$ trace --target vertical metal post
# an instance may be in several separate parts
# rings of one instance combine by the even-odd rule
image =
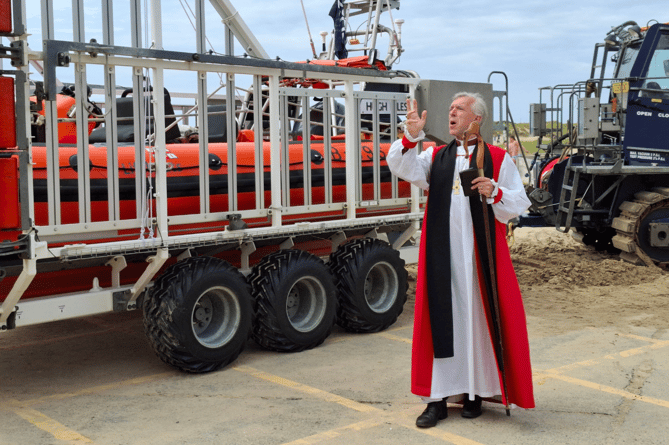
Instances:
[[[53,2],[43,1],[41,2],[42,34],[43,40],[54,40],[54,31]]]
[[[265,208],[265,202],[264,195],[265,185],[263,137],[262,95],[262,77],[256,74],[253,78],[253,102],[252,104],[254,116],[254,132],[255,154],[255,180],[256,202],[256,209],[261,209]]]
[[[205,71],[197,73],[198,77],[197,106],[198,104],[197,115],[197,122],[199,134],[198,144],[199,148],[199,175],[200,197],[200,213],[210,213],[210,181],[208,163],[208,142],[209,134],[208,123],[207,74]]]
[[[16,71],[15,78],[15,83],[16,105],[15,109],[16,117],[16,137],[17,147],[19,151],[19,192],[21,219],[21,229],[28,232],[34,221],[34,203],[33,180],[33,172],[31,158],[30,120],[29,97],[28,66],[22,66]],[[26,29],[22,22],[22,29]]]
[[[291,205],[290,186],[291,186],[290,179],[290,152],[288,140],[288,136],[287,123],[285,118],[287,115],[287,98],[285,94],[280,94],[279,96],[280,102],[270,102],[270,110],[276,106],[280,113],[279,120],[276,121],[280,129],[281,153],[282,179],[281,187],[282,193],[282,205],[288,207]],[[274,122],[271,117],[270,117],[273,126]]]
[[[336,109],[336,101],[334,96],[329,98],[331,105],[329,112],[330,112],[330,122],[329,120],[331,127],[331,135],[335,135],[338,134],[339,128],[337,128],[337,120],[339,116],[338,115]],[[332,88],[332,86],[329,87]]]
[[[269,78],[269,102],[274,105],[270,107],[269,111],[270,117],[270,139],[271,193],[272,223],[273,227],[281,226],[282,218],[281,212],[283,204],[281,200],[281,152],[280,129],[279,123],[280,119],[279,110],[279,78],[278,74],[272,74]],[[262,127],[262,118],[259,123]],[[289,168],[289,166],[284,166],[284,168]]]
[[[304,95],[303,102],[303,130],[303,179],[303,205],[312,205],[312,192],[311,169],[311,136],[310,134],[311,126],[309,104],[309,97]],[[325,109],[330,107],[326,97],[324,96],[322,101],[323,107],[322,119],[325,115]],[[289,130],[288,114],[288,110],[286,110],[284,119]],[[289,97],[286,97],[286,108],[290,108]]]
[[[195,20],[196,42],[196,51],[200,54],[206,52],[206,32],[205,25],[204,4],[204,0],[195,0]]]
[[[357,100],[354,94],[352,81],[348,80],[344,84],[345,90],[345,124],[346,134],[345,139],[346,145],[345,150],[346,190],[346,217],[349,219],[354,219],[356,215],[357,180],[357,173],[360,164],[358,160],[359,158],[360,135],[357,131],[357,121],[356,117],[357,111]]]
[[[155,93],[153,96],[153,104],[155,119],[154,129],[155,131],[155,191],[157,227],[159,237],[164,240],[168,235],[168,211],[166,149],[165,120],[165,107],[164,103],[165,95],[161,93],[164,91],[163,71],[162,68],[153,68]]]
[[[141,0],[130,0],[130,7],[131,29],[131,43],[132,47],[138,48],[142,48],[142,44],[141,9]]]
[[[72,0],[72,7],[73,29],[73,41],[78,42],[85,42],[85,30],[84,9],[83,0]]]
[[[302,96],[301,102],[300,106],[302,107],[302,140],[305,144],[301,144],[306,146],[306,140],[311,139],[311,115],[309,107],[309,96]],[[325,107],[323,107],[323,113],[325,113]]]
[[[133,70],[133,115],[135,155],[135,166],[134,164],[135,183],[136,217],[141,219],[143,210],[143,203],[146,198],[145,194],[147,181],[145,140],[146,136],[147,114],[147,106],[144,95],[143,69],[136,66]]]
[[[234,56],[234,34],[230,28],[227,22],[224,22],[224,29],[225,29],[224,33],[225,55],[230,56]]]
[[[60,210],[60,188],[59,151],[58,133],[57,112],[57,105],[55,100],[45,100],[45,135],[47,162],[47,193],[49,225],[57,225],[61,223]]]
[[[229,211],[236,211],[238,207],[238,199],[237,194],[238,190],[237,175],[236,131],[235,130],[237,126],[235,116],[236,103],[235,86],[235,75],[229,72],[226,76],[226,112],[227,140],[228,152],[227,150],[228,174],[228,197]]]
[[[208,98],[207,73],[203,71],[197,73],[198,77],[197,106],[197,124],[199,132],[199,137],[198,141],[199,149],[199,160],[200,213],[210,213],[210,183],[208,163],[208,142],[209,134],[207,110],[208,112]],[[196,42],[196,49],[197,53],[202,54],[206,52],[206,41],[204,7],[204,0],[196,0],[195,4]]]
[[[82,223],[91,221],[90,171],[90,166],[88,147],[88,115],[86,106],[87,98],[86,65],[80,63],[74,63],[75,72],[76,120],[77,154],[78,202],[79,223]],[[84,9],[83,0],[72,0],[73,38],[75,42],[85,42],[85,30]]]
[[[133,70],[133,106],[135,145],[135,185],[136,217],[141,219],[143,208],[142,204],[145,198],[146,178],[146,171],[145,166],[146,154],[144,144],[146,133],[145,103],[143,93],[144,86],[142,68],[136,67]],[[134,48],[142,48],[142,29],[141,20],[142,12],[140,0],[130,0],[131,32],[131,43]]]
[[[115,66],[104,64],[104,74],[105,106],[106,115],[105,122],[107,153],[107,177],[108,199],[108,213],[110,221],[120,220],[119,172],[118,149],[117,135],[116,86]],[[113,8],[113,4],[112,0],[102,0],[102,11],[103,43],[110,46],[114,45]]]
[[[235,111],[236,107],[235,78],[234,74],[228,73],[226,76],[226,110],[227,142],[228,149],[227,153],[228,173],[228,207],[229,211],[235,211],[238,207],[238,200],[237,193],[238,189],[237,178],[236,132],[236,116]],[[234,34],[226,23],[225,30],[225,54],[229,56],[234,56]]]
[[[380,170],[380,127],[379,104],[378,98],[373,100],[374,105],[373,112],[373,151],[372,155],[373,183],[373,199],[378,201],[381,197]]]
[[[90,160],[88,146],[88,112],[86,106],[88,100],[87,93],[86,70],[86,65],[82,63],[75,63],[75,81],[76,115],[77,158],[78,198],[79,220],[80,223],[91,221],[90,169]]]
[[[154,92],[152,99],[155,121],[154,125],[155,171],[155,191],[156,213],[158,237],[164,241],[168,236],[168,211],[166,150],[165,117],[164,70],[160,67],[152,68],[154,80]],[[151,35],[154,47],[158,50],[162,50],[162,17],[160,0],[151,0]]]
[[[108,212],[110,221],[120,220],[120,198],[119,189],[120,185],[119,176],[118,143],[118,129],[117,124],[115,67],[111,65],[104,65],[105,74],[104,79],[106,117],[105,122],[107,153],[107,175],[108,197]]]
[[[47,166],[47,201],[48,225],[55,225],[60,224],[61,220],[60,215],[60,184],[58,127],[57,118],[57,105],[55,99],[56,91],[47,91],[48,96],[45,102],[45,135]],[[42,35],[45,40],[54,40],[54,27],[53,6],[52,2],[45,1],[41,2],[42,18]]]
[[[114,45],[114,34],[113,11],[113,0],[101,0],[102,17],[103,37],[103,43],[106,45]]]
[[[14,33],[18,35],[22,35],[26,33],[26,12],[25,1],[21,0],[14,0],[12,8],[13,10],[13,29]]]
[[[324,139],[323,151],[324,163],[323,169],[324,177],[324,203],[329,204],[333,202],[332,193],[332,139],[332,119],[335,106],[335,102],[334,98],[324,98],[324,102],[326,99],[331,106],[325,107],[323,111],[324,125],[323,129]],[[309,115],[308,108],[303,111],[303,115]]]
[[[162,41],[162,19],[161,0],[151,0],[151,35],[153,43],[154,48],[159,50],[163,50]]]

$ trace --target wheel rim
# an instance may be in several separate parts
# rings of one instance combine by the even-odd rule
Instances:
[[[399,283],[399,279],[397,273],[390,263],[384,262],[379,262],[374,265],[368,273],[365,279],[364,286],[364,293],[365,299],[370,309],[377,313],[383,313],[389,310],[395,302],[398,293]]]
[[[327,295],[324,287],[319,280],[310,276],[300,278],[295,284],[294,284],[288,293],[286,301],[286,313],[289,321],[293,328],[300,332],[309,332],[319,326],[325,315],[327,304]]]
[[[193,333],[198,342],[204,346],[210,348],[217,348],[223,346],[234,336],[238,329],[241,321],[241,309],[235,294],[225,287],[214,287],[209,289],[200,296],[193,307],[192,316],[191,315]]]

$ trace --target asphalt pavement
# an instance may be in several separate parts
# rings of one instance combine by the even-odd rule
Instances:
[[[502,406],[484,403],[484,414],[476,419],[462,419],[458,405],[449,405],[449,417],[434,428],[418,430],[413,422],[425,406],[409,392],[412,308],[409,302],[397,323],[382,333],[364,335],[347,333],[337,327],[324,344],[312,350],[291,354],[265,351],[251,341],[238,359],[223,370],[201,375],[184,374],[165,365],[155,356],[144,337],[140,312],[106,315],[26,327],[0,334],[0,445],[90,444],[107,445],[245,444],[340,445],[367,444],[669,444],[669,389],[669,332],[639,325],[624,333],[611,329],[588,328],[554,336],[535,335],[532,328],[543,323],[537,316],[528,319],[537,408],[530,410],[514,409],[508,418]]]

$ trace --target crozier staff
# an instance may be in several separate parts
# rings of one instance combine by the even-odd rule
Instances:
[[[429,191],[421,237],[417,281],[412,353],[411,391],[422,398],[427,406],[415,423],[420,427],[432,427],[447,416],[446,398],[454,402],[463,402],[462,417],[477,418],[482,412],[482,398],[499,401],[525,408],[534,408],[532,380],[525,315],[519,288],[505,240],[506,222],[524,212],[530,204],[513,161],[503,149],[485,144],[485,175],[465,185],[461,182],[460,171],[476,167],[477,140],[463,141],[465,132],[472,122],[482,123],[487,115],[486,103],[478,93],[457,93],[449,109],[449,133],[456,138],[447,146],[429,148],[419,154],[414,148],[423,137],[427,113],[418,114],[416,101],[406,101],[409,111],[406,118],[404,138],[393,143],[386,159],[392,172],[401,178]],[[487,297],[491,292],[491,286],[497,286],[500,314],[501,347],[494,345],[490,334],[494,321]],[[487,254],[480,200],[484,199],[492,219],[492,258]],[[502,354],[507,382],[507,393],[503,389],[497,354]],[[495,268],[497,283],[491,283],[491,268]],[[471,197],[465,196],[464,186],[475,192]]]

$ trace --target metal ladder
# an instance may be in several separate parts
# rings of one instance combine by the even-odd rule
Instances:
[[[598,80],[597,85],[597,89],[596,93],[597,97],[601,96],[602,87],[602,83],[606,69],[606,65],[609,53],[607,49],[606,44],[602,43],[597,43],[595,47],[591,69],[590,79]],[[604,48],[600,60],[600,48]]]
[[[580,171],[572,168],[573,154],[567,158],[567,164],[564,172],[560,196],[556,214],[555,226],[557,230],[567,233],[571,227],[571,221],[573,217],[579,181]],[[567,193],[569,193],[568,205],[565,207],[564,203],[565,203]],[[562,217],[566,215],[564,228],[562,228]]]

